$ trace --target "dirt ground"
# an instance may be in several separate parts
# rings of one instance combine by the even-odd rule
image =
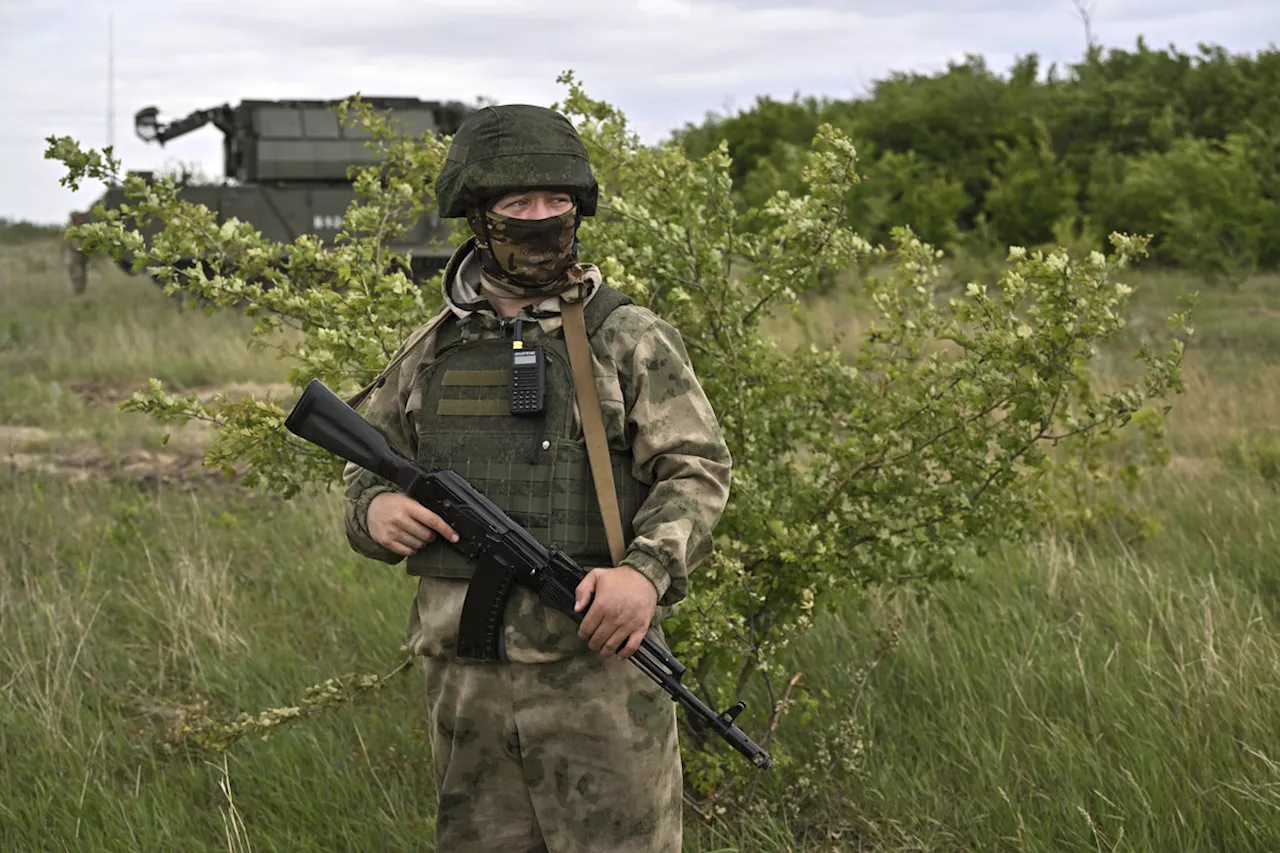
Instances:
[[[0,463],[20,471],[36,471],[65,477],[75,483],[95,478],[132,481],[141,484],[177,484],[228,480],[222,472],[205,467],[201,451],[213,434],[213,426],[196,420],[169,428],[171,450],[159,451],[138,448],[120,449],[104,446],[83,430],[57,431],[35,426],[0,424]],[[225,386],[187,389],[180,393],[195,392],[199,401],[208,402],[223,394],[230,398],[284,396],[292,391],[288,384],[232,383]],[[116,407],[138,389],[112,386],[103,382],[73,381],[65,385],[91,408]]]

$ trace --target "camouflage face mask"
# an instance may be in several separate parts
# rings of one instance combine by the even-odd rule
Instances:
[[[477,247],[484,273],[511,292],[498,295],[513,296],[554,295],[571,287],[565,276],[566,270],[577,261],[578,247],[576,232],[580,220],[576,208],[559,216],[536,220],[519,219],[487,211],[482,214],[477,211],[467,218],[477,238]]]

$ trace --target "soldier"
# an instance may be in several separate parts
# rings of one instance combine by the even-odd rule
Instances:
[[[87,285],[88,257],[80,249],[79,241],[64,239],[63,244],[64,257],[74,294],[81,295],[86,291]],[[71,214],[71,222],[72,226],[84,224],[86,218],[85,214],[76,212]]]
[[[437,844],[440,851],[679,851],[681,844],[682,783],[674,705],[659,687],[624,660],[687,592],[689,574],[711,551],[712,533],[727,500],[732,459],[676,329],[604,283],[596,266],[579,262],[577,232],[582,217],[596,213],[598,190],[582,140],[566,117],[542,107],[512,105],[483,108],[459,127],[436,185],[441,218],[467,217],[473,235],[454,254],[444,274],[445,307],[400,348],[365,414],[397,450],[429,466],[455,469],[546,544],[560,547],[591,572],[576,591],[582,626],[516,587],[504,618],[505,661],[498,663],[459,662],[455,657],[457,624],[473,565],[439,539],[457,535],[442,519],[367,471],[348,465],[344,523],[353,549],[392,565],[407,557],[407,571],[421,578],[409,618],[407,644],[424,659],[438,797]],[[507,378],[512,353],[542,351],[546,399],[539,414],[513,417]],[[601,419],[608,460],[617,501],[598,500],[585,437]],[[573,329],[585,329],[591,371],[574,380]],[[607,533],[609,516],[618,517],[622,536]]]

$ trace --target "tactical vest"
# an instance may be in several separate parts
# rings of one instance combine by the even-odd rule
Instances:
[[[543,348],[546,365],[546,394],[543,414],[534,416],[514,416],[509,413],[508,387],[511,340],[501,338],[466,340],[456,317],[449,317],[437,332],[435,357],[421,377],[421,405],[417,415],[418,462],[430,468],[449,468],[459,473],[545,545],[559,548],[587,568],[613,565],[590,471],[585,442],[574,415],[576,395],[562,330],[525,345]],[[625,543],[634,537],[633,519],[648,493],[648,487],[633,477],[631,452],[609,448]],[[438,543],[423,547],[408,558],[406,569],[410,575],[470,579],[475,565],[449,546]],[[611,311],[631,302],[623,293],[603,285],[583,309],[588,338],[593,337]]]

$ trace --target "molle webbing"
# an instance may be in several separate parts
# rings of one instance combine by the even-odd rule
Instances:
[[[456,370],[452,371],[446,371],[443,377],[443,385],[448,386],[479,387],[504,387],[508,385],[509,375],[506,370],[477,370],[471,371]]]
[[[442,416],[497,417],[505,417],[510,415],[508,402],[504,400],[441,400],[437,405],[436,414]]]

